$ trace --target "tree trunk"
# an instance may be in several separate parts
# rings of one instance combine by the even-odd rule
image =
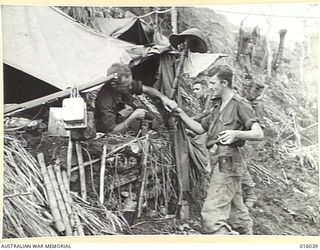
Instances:
[[[269,36],[271,24],[269,19],[267,19],[268,26],[268,30],[266,36],[266,43],[268,55],[267,62],[267,71],[266,84],[269,85],[271,81],[272,73],[272,64],[273,58],[271,46],[270,41],[270,34]]]
[[[171,18],[172,32],[173,34],[177,34],[178,33],[177,22],[177,11],[176,7],[173,7],[171,13]]]
[[[273,65],[273,69],[276,70],[278,67],[280,65],[283,54],[284,46],[284,38],[287,32],[287,30],[285,29],[281,29],[279,32],[280,37],[280,41],[277,54]]]

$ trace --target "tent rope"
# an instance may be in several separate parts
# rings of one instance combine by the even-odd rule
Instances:
[[[138,18],[143,18],[156,13],[159,14],[167,13],[168,12],[172,10],[174,8],[172,7],[166,10],[156,10],[141,16],[138,16]]]

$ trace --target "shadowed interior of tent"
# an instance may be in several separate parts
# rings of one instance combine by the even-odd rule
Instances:
[[[133,76],[133,79],[142,81],[145,85],[152,86],[153,86],[157,79],[157,74],[159,66],[159,57],[161,57],[157,54],[150,57],[146,60],[142,62],[135,66],[136,67],[131,68]]]
[[[4,104],[15,103],[21,103],[25,102],[46,96],[61,90],[50,84],[24,72],[17,69],[6,64],[3,64],[4,80]],[[159,55],[153,55],[132,68],[133,79],[142,81],[145,85],[152,86],[156,82],[157,78],[156,74],[158,70],[159,64]]]
[[[6,64],[3,64],[4,84],[4,104],[13,103],[20,103],[36,99],[59,91],[59,89],[48,83],[26,73],[10,66]]]

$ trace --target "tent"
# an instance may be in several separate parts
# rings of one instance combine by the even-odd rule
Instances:
[[[105,76],[106,70],[112,63],[120,61],[131,66],[133,70],[133,77],[146,83],[151,86],[156,80],[157,69],[159,65],[159,55],[163,53],[172,53],[171,49],[165,46],[159,46],[145,47],[120,40],[101,33],[79,23],[57,8],[41,6],[20,6],[2,5],[3,42],[4,78],[4,103],[20,103],[35,99],[69,87],[77,87]],[[130,36],[132,40],[140,39],[140,33],[131,31],[142,25],[136,18],[116,20],[112,20],[109,33],[119,37],[129,30]],[[188,68],[194,71],[199,64],[194,61]],[[215,59],[215,55],[208,55],[209,61],[205,59],[207,67],[210,61]],[[200,55],[203,69],[203,55]]]
[[[156,81],[155,76],[159,63],[159,55],[171,50],[165,46],[153,46],[147,47],[120,40],[101,33],[78,22],[57,8],[41,6],[16,6],[2,5],[4,74],[4,103],[21,103],[39,98],[69,87],[78,87],[106,76],[106,70],[113,62],[122,62],[129,65],[133,71],[133,79],[142,80],[151,85]],[[112,34],[116,36],[126,30],[118,28],[129,21],[126,19],[113,21],[118,25],[112,25]],[[125,35],[130,35],[132,40],[139,40],[140,32],[135,33],[131,31]],[[139,26],[136,19],[131,19],[127,27]]]
[[[3,41],[3,55],[5,74],[5,100],[6,98],[6,93],[11,93],[10,101],[12,101],[20,95],[29,95],[25,92],[20,94],[25,83],[31,80],[40,82],[39,86],[46,82],[51,85],[51,91],[64,89],[79,86],[91,81],[105,76],[106,70],[112,63],[120,61],[127,64],[132,59],[126,50],[131,49],[138,46],[99,33],[77,22],[59,10],[53,7],[17,6],[11,6],[7,5],[2,7]],[[26,79],[22,78],[16,79],[20,75],[25,75]],[[17,85],[10,83],[12,82],[17,83]],[[28,99],[37,98],[34,96]]]
[[[158,46],[148,47],[140,46],[117,39],[95,31],[77,22],[56,8],[49,7],[11,6],[2,6],[3,38],[3,52],[5,75],[5,103],[16,102],[19,98],[21,102],[35,99],[69,87],[78,87],[103,78],[106,74],[106,70],[112,63],[120,61],[131,66],[134,79],[143,80],[152,84],[158,80],[158,88],[166,95],[172,91],[172,83],[174,79],[176,54],[170,48]],[[184,191],[189,190],[188,173],[186,166],[189,165],[188,150],[184,126],[180,124],[180,129],[173,135],[178,146],[176,150],[178,173],[182,180],[182,187]],[[190,55],[190,62],[189,67],[185,67],[184,72],[195,75],[215,61],[220,56],[214,55],[207,55],[205,62],[203,56]],[[10,98],[6,98],[7,93],[11,94]],[[45,91],[39,91],[44,86]]]
[[[113,37],[132,43],[139,45],[146,45],[151,44],[151,40],[147,35],[139,18],[135,17],[136,18],[125,18],[121,19],[105,18],[96,18],[90,22],[93,28],[109,36]]]

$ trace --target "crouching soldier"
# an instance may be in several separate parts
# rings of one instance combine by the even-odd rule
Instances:
[[[252,229],[252,220],[249,216],[249,212],[243,201],[241,190],[241,177],[244,171],[245,166],[244,157],[240,149],[244,144],[246,140],[261,140],[264,136],[258,120],[250,104],[243,98],[236,96],[232,88],[232,70],[227,66],[221,65],[212,69],[208,72],[209,80],[209,87],[214,93],[213,108],[210,114],[203,118],[200,123],[193,120],[181,109],[177,108],[175,112],[187,126],[197,134],[202,134],[206,132],[208,136],[206,143],[209,153],[211,164],[213,171],[206,199],[201,212],[205,229],[207,233],[218,234],[235,234],[234,230],[241,234],[253,234]]]
[[[131,70],[125,64],[119,63],[114,63],[108,68],[107,73],[108,75],[117,74],[117,79],[107,83],[100,89],[95,102],[97,131],[105,133],[117,133],[130,131],[137,132],[142,119],[146,117],[147,110],[140,108],[135,104],[135,100],[133,94],[139,95],[145,93],[154,98],[160,99],[166,110],[170,111],[176,108],[177,104],[152,87],[145,86],[140,82],[133,80]]]

